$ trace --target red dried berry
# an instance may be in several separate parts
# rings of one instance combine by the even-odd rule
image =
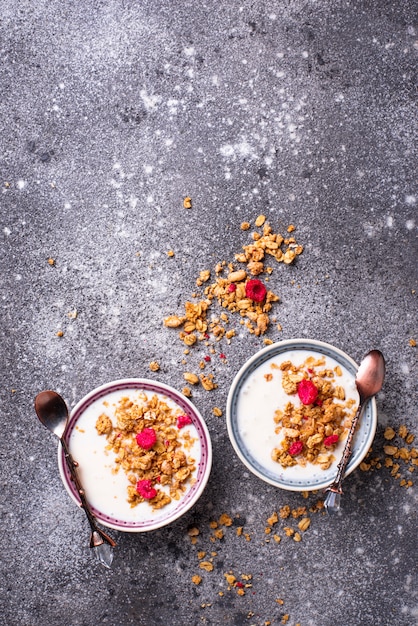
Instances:
[[[226,359],[226,355],[224,353],[220,353],[219,357],[222,359]]]
[[[177,419],[177,428],[180,429],[189,424],[192,424],[192,419],[187,415],[179,415]]]
[[[308,405],[314,403],[317,398],[318,394],[318,390],[312,381],[307,379],[304,379],[298,383],[297,389],[298,395],[303,405]]]
[[[331,435],[325,438],[323,443],[324,443],[325,446],[328,447],[335,445],[338,441],[339,440],[339,436],[335,434],[336,435]]]
[[[240,581],[238,581],[235,583],[235,587],[240,588],[240,589],[244,588],[244,584]]]
[[[144,479],[138,481],[136,487],[137,492],[145,499],[151,499],[157,496],[157,491],[152,485],[151,480]]]
[[[266,296],[267,290],[263,283],[257,279],[251,279],[246,283],[245,290],[246,297],[251,299],[257,302],[262,302]]]
[[[206,362],[210,362],[211,361],[211,357],[207,355],[204,357],[204,359]]]
[[[302,452],[303,448],[303,442],[298,440],[298,441],[293,442],[290,446],[288,452],[291,456],[296,456],[298,455]]]
[[[235,283],[231,283],[228,287],[228,292],[235,292],[237,288]]]
[[[153,428],[144,428],[141,432],[136,435],[136,440],[138,445],[144,449],[147,450],[151,449],[155,444],[157,440],[156,434]]]

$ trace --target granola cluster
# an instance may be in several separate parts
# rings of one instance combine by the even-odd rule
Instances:
[[[129,484],[127,488],[127,499],[133,508],[143,502],[148,502],[153,510],[160,509],[174,500],[179,500],[185,492],[187,485],[193,484],[196,461],[187,454],[195,441],[188,431],[181,432],[182,427],[191,422],[190,417],[181,414],[180,408],[174,410],[161,398],[155,394],[149,398],[144,391],[135,402],[128,397],[122,397],[114,412],[114,421],[105,413],[99,416],[96,423],[96,428],[99,435],[105,435],[108,443],[106,449],[116,454],[114,473],[121,469],[126,473]]]
[[[282,372],[282,387],[288,395],[298,395],[301,402],[296,405],[289,400],[283,409],[276,410],[274,420],[277,425],[275,432],[283,436],[280,447],[274,448],[271,455],[273,460],[281,464],[285,468],[298,464],[304,466],[309,462],[318,465],[324,470],[328,469],[335,459],[332,453],[339,441],[346,437],[355,413],[356,403],[352,398],[346,399],[344,387],[338,383],[338,378],[343,375],[340,366],[330,369],[325,367],[325,357],[316,358],[310,355],[301,366],[296,366],[289,360],[278,366],[272,363],[272,367],[279,367]]]
[[[281,263],[290,264],[303,252],[303,247],[297,243],[293,236],[284,237],[278,233],[274,233],[265,216],[261,215],[255,221],[256,227],[263,227],[262,232],[252,232],[252,243],[242,247],[243,251],[235,255],[235,263],[218,262],[215,268],[215,281],[208,284],[212,274],[209,269],[202,270],[196,281],[197,287],[204,287],[203,292],[204,298],[196,302],[186,302],[184,315],[170,315],[164,319],[165,326],[180,329],[179,338],[189,347],[199,341],[207,340],[211,333],[217,342],[224,337],[229,341],[235,334],[235,329],[227,329],[230,322],[229,314],[240,314],[241,322],[247,327],[250,333],[258,336],[265,333],[270,323],[270,314],[273,303],[280,299],[277,295],[267,289],[261,280],[253,277],[272,274],[273,269],[265,264],[269,256]],[[208,320],[208,310],[215,300],[225,311],[219,316]],[[241,225],[242,230],[250,229],[250,224],[246,222]],[[289,236],[296,228],[292,225],[287,228]],[[245,266],[240,268],[236,263]]]
[[[362,471],[367,472],[381,469],[383,466],[389,469],[391,475],[395,480],[399,480],[399,486],[407,489],[413,486],[412,475],[415,472],[418,465],[418,450],[413,444],[415,440],[415,435],[409,431],[406,425],[401,425],[396,432],[392,426],[387,426],[384,432],[384,439],[383,454],[373,455],[373,448],[370,449],[364,460],[359,466]]]

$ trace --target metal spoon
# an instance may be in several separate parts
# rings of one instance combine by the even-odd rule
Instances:
[[[72,457],[70,453],[64,436],[68,422],[69,415],[67,406],[63,398],[57,393],[49,389],[38,394],[35,399],[35,410],[39,419],[45,427],[59,438],[64,451],[66,461],[81,501],[81,505],[85,512],[91,528],[92,533],[90,539],[90,548],[94,549],[97,559],[105,566],[110,568],[113,558],[113,549],[116,545],[115,541],[102,530],[98,526],[95,518],[92,513],[76,470],[78,464]]]
[[[328,513],[335,513],[339,511],[340,507],[341,496],[343,492],[341,486],[345,471],[347,465],[352,452],[352,442],[357,425],[363,414],[367,401],[379,392],[382,387],[385,375],[385,361],[381,352],[377,350],[371,350],[364,358],[360,364],[356,377],[356,385],[360,399],[359,405],[356,414],[353,419],[347,438],[341,459],[339,463],[336,477],[332,484],[325,490],[328,494],[325,500],[325,506]]]

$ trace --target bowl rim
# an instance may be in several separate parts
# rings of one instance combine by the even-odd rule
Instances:
[[[303,338],[293,338],[279,341],[262,348],[250,357],[241,367],[232,381],[228,394],[226,409],[226,416],[227,428],[230,442],[239,459],[252,473],[265,482],[281,489],[294,492],[323,490],[332,483],[333,478],[326,480],[314,486],[287,484],[264,474],[256,468],[244,454],[236,439],[233,427],[233,403],[237,389],[246,373],[256,361],[263,357],[263,364],[269,357],[270,353],[279,350],[279,354],[286,351],[286,347],[290,350],[297,350],[303,345],[312,346],[312,350],[322,354],[321,349],[330,351],[344,360],[349,362],[356,373],[359,366],[347,353],[329,343],[320,340]],[[361,463],[368,451],[375,436],[377,425],[377,408],[375,396],[369,402],[369,406],[365,408],[370,411],[370,429],[364,443],[360,449],[364,449],[364,453],[359,454],[357,458],[352,457],[348,464],[344,477],[352,473]]]
[[[212,467],[213,455],[211,437],[206,423],[202,415],[195,405],[185,396],[173,387],[162,382],[146,378],[120,378],[103,384],[90,391],[79,400],[70,411],[68,423],[64,435],[67,443],[77,421],[81,414],[94,402],[112,391],[123,388],[140,390],[154,387],[153,391],[167,396],[182,408],[186,407],[192,415],[201,445],[205,452],[203,456],[203,466],[197,468],[199,479],[190,488],[171,514],[156,521],[138,522],[139,523],[119,521],[112,522],[112,518],[91,507],[94,515],[101,525],[123,532],[149,532],[170,524],[182,516],[195,505],[205,489],[208,482]],[[71,499],[79,506],[81,506],[80,500],[71,478],[66,462],[63,447],[59,441],[57,452],[59,473],[64,486]]]

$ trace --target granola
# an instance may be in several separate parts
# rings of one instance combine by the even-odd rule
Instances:
[[[276,409],[274,420],[277,425],[275,432],[283,437],[279,447],[274,448],[271,454],[273,460],[279,463],[284,468],[298,464],[304,466],[308,463],[319,465],[324,470],[328,469],[335,459],[333,452],[338,442],[345,438],[355,413],[355,401],[351,398],[346,400],[344,388],[337,381],[342,372],[338,365],[334,370],[325,368],[325,358],[309,356],[301,365],[296,366],[290,361],[283,362],[280,366],[282,373],[282,387],[289,396],[299,395],[300,403],[287,402],[283,409]]]
[[[190,347],[198,341],[207,341],[210,332],[216,341],[220,341],[224,336],[229,342],[236,332],[232,329],[226,330],[225,325],[229,323],[229,318],[224,314],[209,321],[207,313],[214,301],[231,314],[237,314],[250,333],[257,336],[265,334],[270,324],[270,316],[273,304],[279,301],[279,296],[271,291],[258,279],[250,278],[267,274],[266,282],[273,269],[264,263],[268,255],[273,257],[278,263],[291,264],[303,251],[303,247],[297,243],[294,237],[284,237],[278,233],[274,233],[265,216],[260,214],[255,221],[255,225],[262,229],[262,233],[256,232],[252,235],[252,243],[243,246],[241,252],[236,254],[234,263],[218,262],[215,267],[216,279],[210,283],[211,271],[207,269],[201,270],[196,281],[197,286],[203,288],[203,298],[196,302],[186,301],[184,315],[169,315],[164,320],[164,326],[172,328],[181,328],[179,335],[180,340]],[[250,228],[250,222],[243,222],[240,228],[245,231]],[[259,282],[257,292],[249,287]],[[287,230],[289,234],[296,228],[291,224]],[[263,294],[262,298],[254,297],[258,292]],[[237,267],[236,263],[244,264],[246,267]]]
[[[174,500],[180,500],[188,485],[195,483],[194,472],[196,468],[196,462],[188,453],[195,440],[188,430],[181,431],[183,425],[191,422],[191,418],[181,414],[181,407],[173,408],[161,397],[156,394],[149,396],[143,391],[135,401],[127,396],[121,398],[111,418],[106,412],[99,416],[96,423],[96,429],[99,435],[105,435],[107,442],[106,450],[111,451],[115,454],[115,465],[112,471],[116,473],[121,469],[125,472],[128,481],[127,492],[127,501],[134,507],[141,503],[146,502],[155,510],[162,508]]]

